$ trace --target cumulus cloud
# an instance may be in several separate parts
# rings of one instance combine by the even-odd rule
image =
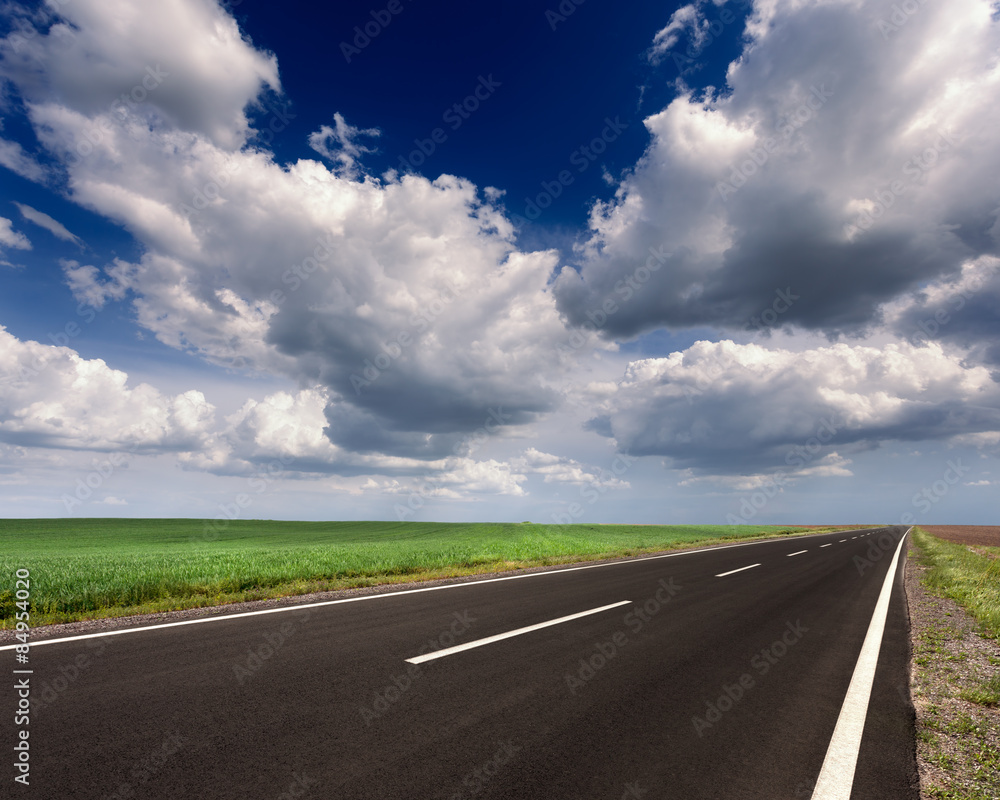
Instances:
[[[434,478],[433,487],[444,496],[458,497],[462,494],[480,494],[522,496],[525,492],[521,485],[527,479],[525,475],[518,473],[512,465],[492,459],[477,461],[470,459],[455,459],[446,470]]]
[[[543,473],[547,481],[601,480],[572,460],[529,451],[526,458],[507,463],[460,456],[479,440],[472,435],[435,437],[414,433],[415,439],[443,441],[446,446],[432,452],[416,446],[411,453],[397,438],[380,448],[358,446],[352,439],[345,448],[333,443],[328,435],[330,419],[347,419],[352,409],[321,387],[247,400],[238,411],[219,422],[210,403],[197,391],[169,398],[149,385],[131,386],[127,375],[98,360],[85,360],[68,348],[21,341],[0,330],[0,440],[34,447],[101,450],[128,449],[148,453],[171,452],[183,467],[223,475],[251,475],[265,469],[275,477],[396,475],[391,484],[377,484],[381,492],[409,494],[415,492],[453,499],[481,495],[522,495],[526,473]],[[77,300],[98,307],[110,298],[120,299],[134,265],[118,261],[103,270],[66,260],[63,267]],[[518,427],[502,405],[483,412],[479,429],[492,436]]]
[[[698,30],[698,23],[702,17],[698,9],[704,3],[693,3],[682,6],[673,12],[667,25],[657,33],[654,37],[650,55],[653,60],[659,60],[677,44],[683,32],[688,31],[697,36]]]
[[[370,476],[351,491],[356,494],[373,493],[404,496],[404,506],[412,511],[425,501],[434,498],[454,500],[503,495],[522,496],[528,472],[517,459],[507,462],[450,454],[434,460],[371,452],[360,453],[332,444],[325,431],[331,400],[323,390],[303,390],[296,393],[278,392],[259,400],[251,399],[213,431],[199,450],[182,453],[179,461],[185,468],[209,471],[218,474],[255,474],[266,480],[289,478],[317,478],[326,475],[347,477]]]
[[[20,232],[13,230],[12,221],[6,218],[0,217],[0,247],[6,247],[25,250],[30,250],[32,246],[29,239]]]
[[[296,394],[280,392],[267,396],[262,400],[248,399],[237,412],[226,418],[225,424],[205,450],[185,456],[183,463],[188,467],[223,473],[239,473],[254,469],[256,465],[277,462],[279,471],[293,473],[327,473],[350,470],[343,469],[344,454],[323,435],[325,398],[321,391],[303,390]]]
[[[1000,455],[1000,430],[995,430],[991,431],[964,434],[954,437],[954,444],[974,447],[995,456]]]
[[[172,397],[166,396],[147,383],[129,387],[126,373],[110,368],[103,360],[82,358],[70,348],[45,345],[32,341],[22,341],[0,328],[0,415],[0,441],[14,445],[104,451],[130,448],[139,450],[176,452],[198,450],[205,446],[214,420],[214,408],[199,391],[193,390]]]
[[[96,308],[102,308],[108,299],[120,300],[124,298],[128,290],[134,270],[134,265],[119,259],[115,260],[103,270],[105,277],[101,277],[102,270],[90,265],[82,265],[75,260],[65,259],[60,261],[68,285],[74,297],[81,303]]]
[[[782,475],[782,485],[806,477],[851,477],[853,473],[850,468],[852,460],[844,457],[834,451],[821,455],[812,455],[821,444],[816,438],[817,445],[803,446],[792,460],[793,464],[784,466],[779,471]],[[726,491],[752,491],[766,487],[775,487],[775,472],[762,472],[736,475],[707,473],[699,475],[693,468],[686,468],[681,471],[683,477],[677,484],[684,487],[710,485]],[[801,466],[806,460],[805,456],[810,457],[809,466]]]
[[[994,369],[996,379],[1000,380],[1000,338],[996,335],[1000,328],[1000,258],[985,256],[965,263],[957,274],[933,281],[920,289],[893,302],[886,307],[886,324],[898,335],[917,345],[932,341],[947,343],[965,350],[974,361],[991,365]]]
[[[165,343],[227,367],[283,374],[311,388],[322,388],[328,400],[326,434],[333,444],[362,453],[383,453],[434,460],[444,457],[495,408],[503,408],[511,426],[525,424],[556,408],[571,354],[553,344],[566,333],[548,283],[558,259],[554,252],[520,252],[496,192],[446,174],[433,182],[417,175],[357,179],[313,160],[277,165],[269,152],[251,146],[233,149],[250,134],[234,121],[235,110],[253,102],[261,85],[278,85],[272,59],[234,34],[235,22],[217,19],[197,0],[177,0],[168,24],[160,14],[128,13],[116,21],[114,34],[95,27],[107,14],[85,2],[74,4],[72,58],[99,51],[121,81],[141,67],[137,58],[162,62],[170,75],[130,116],[117,114],[82,88],[57,94],[52,88],[69,80],[65,58],[12,63],[5,73],[31,101],[31,118],[42,144],[63,161],[73,200],[125,226],[146,248],[141,260],[120,269],[120,280],[103,278],[95,267],[69,266],[66,277],[77,296],[93,304],[130,290],[138,322]],[[364,132],[335,119],[339,126],[312,142],[336,157],[362,152],[355,139]],[[222,70],[213,49],[210,78],[194,66],[181,69],[181,54],[199,54],[213,25],[224,39]],[[165,111],[165,97],[217,98],[219,110]],[[163,42],[147,53],[136,44],[156,40],[162,25],[169,27],[164,41],[185,44],[168,64]],[[31,41],[48,56],[57,48],[59,24]],[[82,156],[75,145],[93,128],[101,131]],[[225,126],[243,131],[237,138],[219,133]]]
[[[0,139],[0,165],[29,180],[36,182],[43,182],[48,176],[48,171],[36,159],[26,152],[18,142],[4,139]]]
[[[246,108],[257,102],[260,89],[280,90],[276,57],[257,49],[244,39],[234,18],[213,0],[179,0],[142,6],[126,0],[101,2],[63,3],[38,12],[44,19],[23,19],[25,29],[0,40],[0,75],[14,83],[28,104],[30,116],[42,106],[57,104],[77,111],[94,123],[109,115],[119,123],[136,116],[151,124],[165,123],[180,130],[203,135],[219,147],[240,148],[250,131]],[[88,151],[75,145],[100,137],[100,126],[78,129],[69,151],[82,158]]]
[[[260,400],[248,399],[239,410],[221,421],[202,392],[192,390],[170,397],[146,383],[132,385],[126,373],[111,368],[101,359],[85,359],[70,348],[19,340],[0,326],[0,442],[5,448],[173,454],[181,467],[223,475],[261,475],[274,480],[288,477],[355,476],[398,476],[380,487],[384,491],[411,492],[428,485],[435,496],[455,498],[480,494],[524,494],[520,486],[527,478],[511,464],[454,456],[432,461],[379,454],[360,454],[335,446],[324,433],[329,399],[324,391],[276,392]]]
[[[282,376],[298,388],[249,401],[223,421],[197,391],[171,396],[70,351],[0,336],[8,379],[1,383],[0,442],[83,449],[135,446],[178,453],[184,467],[231,475],[277,463],[281,474],[375,476],[360,490],[447,498],[524,494],[531,479],[551,484],[628,484],[572,459],[530,448],[507,461],[473,458],[474,432],[510,438],[564,405],[570,392],[599,408],[588,426],[631,455],[665,456],[687,482],[751,488],[777,467],[805,476],[849,475],[854,454],[885,439],[971,441],[996,447],[998,389],[982,363],[997,364],[997,277],[993,266],[999,240],[997,172],[997,27],[984,0],[957,0],[946,9],[926,4],[893,31],[878,25],[892,10],[877,2],[759,2],[747,24],[747,49],[730,68],[725,91],[682,94],[645,123],[652,141],[611,202],[594,205],[576,268],[561,269],[557,253],[521,250],[497,189],[452,176],[364,175],[358,165],[377,129],[350,126],[340,114],[308,138],[318,158],[279,164],[256,135],[280,90],[277,60],[245,39],[231,16],[209,0],[179,0],[140,10],[122,0],[77,0],[41,13],[33,36],[0,40],[0,74],[24,102],[35,136],[64,173],[67,197],[126,228],[140,244],[141,256],[103,266],[62,261],[65,279],[77,301],[95,307],[129,299],[137,323],[160,341],[222,367]],[[740,328],[769,313],[780,324],[855,335],[878,323],[903,340],[883,348],[838,344],[797,353],[755,345],[700,342],[677,354],[630,363],[622,381],[573,386],[574,371],[599,334],[611,340],[666,326]],[[664,54],[684,36],[704,42],[705,2],[680,9],[653,42]],[[965,301],[933,336],[911,337],[957,294]],[[82,242],[50,216],[20,205],[23,216],[69,242]]]
[[[522,496],[527,494],[521,485],[527,480],[527,476],[517,472],[511,464],[491,459],[477,461],[469,458],[453,457],[439,463],[435,472],[420,479],[401,480],[395,479],[378,481],[370,479],[360,488],[364,491],[396,496],[395,511],[400,520],[406,519],[424,507],[429,500],[479,500],[486,496]]]
[[[594,470],[570,458],[540,451],[535,448],[528,448],[510,462],[521,473],[541,475],[545,483],[565,483],[575,485],[588,485],[593,484],[611,488],[629,487],[629,483],[604,470]]]
[[[708,325],[739,329],[772,305],[775,291],[790,289],[798,298],[778,322],[830,333],[858,333],[879,323],[883,304],[930,281],[953,278],[966,263],[1000,250],[997,218],[1000,190],[992,176],[1000,171],[994,132],[1000,127],[1000,29],[989,0],[957,0],[946,5],[926,3],[891,29],[884,28],[898,6],[876,0],[811,3],[778,0],[757,3],[747,23],[745,51],[728,69],[726,91],[686,92],[645,121],[652,142],[612,201],[594,205],[578,268],[563,267],[555,286],[560,308],[578,326],[609,298],[625,310],[609,316],[602,332],[609,337],[631,336],[662,326],[677,328]],[[664,259],[647,267],[649,253],[663,250]],[[630,280],[639,288],[624,303]],[[665,28],[661,45],[674,35]]]
[[[357,140],[361,137],[379,137],[381,132],[376,128],[361,129],[347,123],[343,116],[338,111],[334,116],[335,127],[324,125],[308,137],[310,147],[325,158],[336,164],[339,173],[348,176],[357,175],[359,159],[365,154],[375,152],[375,149],[359,144]]]
[[[681,6],[672,13],[667,25],[655,34],[649,54],[650,58],[655,64],[665,57],[678,43],[685,34],[690,38],[690,48],[692,52],[699,51],[711,37],[710,21],[705,18],[705,8],[708,4],[708,0],[696,0],[696,2]],[[723,6],[727,0],[711,0],[715,6]]]
[[[422,498],[468,499],[488,495],[524,496],[527,492],[523,485],[532,476],[540,476],[544,483],[600,486],[606,488],[627,488],[629,483],[607,471],[588,467],[573,459],[529,448],[507,461],[449,454],[435,460],[357,452],[334,445],[323,433],[330,404],[324,392],[305,390],[295,394],[280,392],[267,397],[262,401],[248,400],[238,412],[227,418],[225,424],[212,441],[213,447],[201,453],[185,455],[183,461],[187,466],[219,472],[247,472],[270,462],[280,474],[305,473],[395,477],[369,477],[358,491]]]
[[[970,365],[944,351],[937,342],[918,347],[900,341],[880,348],[839,344],[798,352],[722,342],[699,341],[684,351],[630,363],[614,394],[603,402],[601,412],[590,424],[590,428],[613,438],[620,449],[633,455],[667,456],[674,468],[691,470],[687,479],[708,475],[754,476],[776,468],[798,475],[849,475],[847,454],[877,446],[880,441],[946,440],[976,432],[992,432],[1000,428],[1000,388],[984,367]]]
[[[70,242],[82,248],[83,242],[79,237],[72,233],[60,222],[44,212],[39,211],[30,206],[15,202],[23,218],[47,230],[61,240]]]

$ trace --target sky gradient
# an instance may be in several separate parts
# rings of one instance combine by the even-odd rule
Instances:
[[[1000,440],[1000,18],[989,1],[773,0],[677,3],[512,2],[501,5],[343,2],[318,12],[309,3],[53,0],[43,4],[5,3],[0,17],[0,517],[137,516],[664,523],[995,523]]]

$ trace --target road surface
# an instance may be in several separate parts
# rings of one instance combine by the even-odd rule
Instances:
[[[790,538],[421,590],[94,638],[34,643],[31,650],[30,786],[16,784],[9,765],[5,798],[180,798],[252,800],[396,798],[635,798],[783,798],[917,800],[913,716],[908,694],[908,632],[898,544],[905,527]],[[860,658],[866,638],[873,675],[868,694]],[[15,744],[11,725],[2,727],[6,753]],[[7,691],[5,720],[12,718],[16,695]],[[0,662],[16,669],[13,650],[4,648]],[[883,593],[884,630],[878,630],[878,603]],[[826,783],[815,789],[826,761]]]

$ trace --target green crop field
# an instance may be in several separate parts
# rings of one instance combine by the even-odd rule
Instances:
[[[0,521],[0,628],[13,628],[15,570],[30,569],[32,625],[171,610],[377,584],[436,578],[652,552],[714,542],[806,532],[803,528],[768,526],[681,526],[496,524],[486,523],[301,522],[244,520],[224,523],[181,519],[46,519]]]
[[[918,526],[912,532],[913,542],[920,550],[923,563],[929,567],[923,582],[931,591],[954,600],[964,607],[980,623],[982,635],[987,638],[1000,639],[1000,547],[980,547],[974,550],[967,546],[939,539]]]

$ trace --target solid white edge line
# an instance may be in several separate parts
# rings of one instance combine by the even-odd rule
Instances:
[[[778,537],[768,539],[657,555],[618,560],[605,563],[534,572],[494,578],[369,595],[312,603],[305,603],[255,611],[217,615],[182,621],[124,628],[97,633],[55,638],[29,642],[31,648],[54,644],[189,625],[243,618],[259,615],[292,611],[355,602],[490,583],[551,575],[652,560],[675,557],[718,550],[753,546],[777,541]],[[8,645],[0,645],[0,651],[11,650],[23,644],[16,643]],[[827,533],[810,534],[800,537],[804,539],[814,536],[831,535]]]
[[[631,603],[633,601],[626,600],[566,616],[487,637],[424,654],[404,660],[408,663],[419,664],[461,652],[534,631],[605,611],[614,608]]]
[[[723,577],[747,570],[756,567],[761,566],[760,562],[726,572],[715,575],[715,577]]]
[[[900,539],[894,558],[887,573],[832,736],[810,800],[850,800],[855,771],[886,622],[893,583],[903,545],[911,528]]]
[[[802,550],[792,553],[786,554],[787,557],[795,556],[809,551],[807,550]]]

